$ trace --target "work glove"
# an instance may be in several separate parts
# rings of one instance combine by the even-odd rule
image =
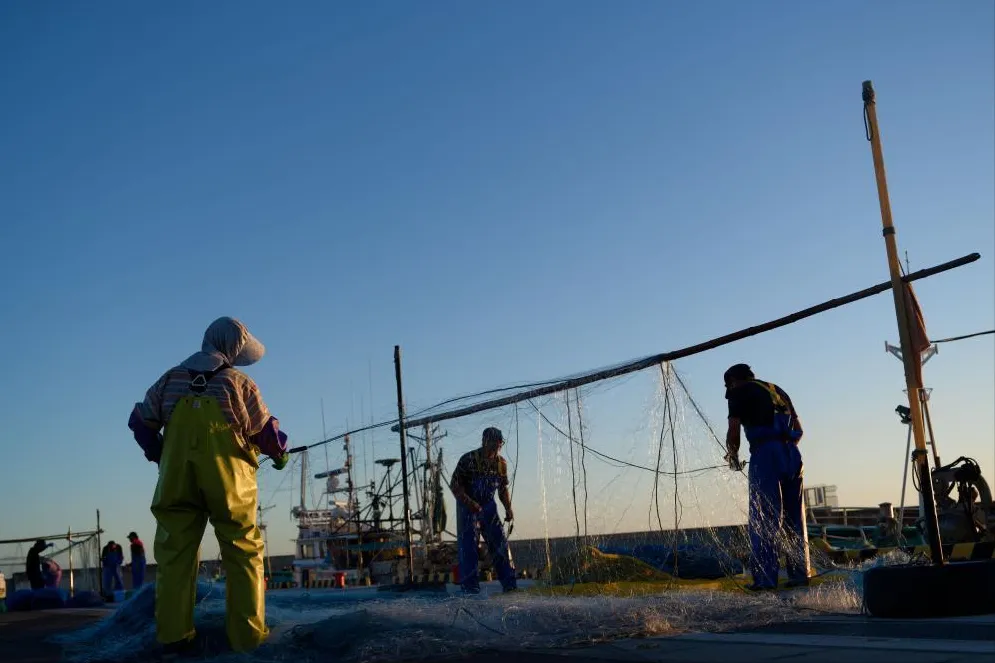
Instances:
[[[273,465],[275,469],[282,470],[285,468],[289,461],[290,456],[288,452],[284,451],[280,456],[273,458]],[[277,436],[279,444],[282,449],[286,449],[288,441],[288,436],[283,430],[277,430]]]
[[[156,433],[156,443],[147,450],[145,451],[145,455],[148,461],[153,462],[158,465],[160,462],[163,450],[164,440],[162,433]]]
[[[728,452],[723,459],[728,463],[730,469],[734,471],[742,471],[745,465],[739,460],[738,454],[734,455]]]
[[[273,467],[277,470],[283,470],[286,466],[290,459],[290,455],[288,452],[284,452],[281,456],[272,459],[273,461]]]

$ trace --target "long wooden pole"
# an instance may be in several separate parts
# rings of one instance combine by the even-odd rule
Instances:
[[[573,378],[561,380],[484,402],[449,411],[405,421],[404,426],[409,428],[460,417],[528,400],[641,370],[666,362],[670,362],[700,353],[800,321],[811,316],[885,292],[893,287],[891,282],[887,281],[841,297],[830,300],[763,324],[754,326],[678,350],[658,354]],[[981,257],[977,252],[902,277],[902,282],[910,282],[940,273],[977,261]],[[338,437],[309,445],[314,446],[338,439]],[[396,433],[399,427],[396,423],[390,429]]]
[[[912,345],[910,321],[912,314],[907,305],[906,287],[902,282],[901,268],[897,248],[896,233],[892,218],[879,130],[876,113],[875,93],[871,81],[863,81],[862,94],[868,138],[871,145],[883,230],[900,339],[901,350],[905,374],[915,450],[914,454],[924,505],[927,534],[931,551],[931,559],[934,564],[943,564],[943,553],[937,519],[924,432],[921,402],[921,355]]]
[[[401,425],[398,430],[399,434],[402,478],[404,515],[404,523],[407,553],[408,582],[414,582],[414,568],[410,502],[409,497],[406,426]],[[394,352],[395,374],[397,395],[398,421],[403,424],[405,420],[405,413],[402,382],[400,346],[395,345]]]

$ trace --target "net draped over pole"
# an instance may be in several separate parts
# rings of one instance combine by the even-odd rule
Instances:
[[[429,423],[453,419],[571,389],[634,372],[697,354],[794,323],[817,314],[879,294],[892,289],[891,280],[802,310],[772,321],[735,332],[698,344],[677,350],[658,354],[579,376],[545,384],[513,394],[436,414],[407,419],[402,423],[405,428],[419,427]],[[907,283],[953,269],[977,261],[981,257],[977,252],[933,267],[920,270],[902,277],[901,281]],[[397,433],[400,429],[400,425],[395,423],[390,430]]]

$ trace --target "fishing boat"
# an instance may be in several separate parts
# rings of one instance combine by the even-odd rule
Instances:
[[[448,571],[455,560],[455,547],[442,541],[446,523],[446,515],[442,492],[442,450],[432,459],[428,445],[422,455],[413,447],[409,448],[408,482],[396,467],[401,461],[396,458],[384,458],[374,461],[383,471],[379,481],[371,480],[365,490],[365,500],[361,500],[354,477],[354,468],[351,444],[347,434],[343,446],[346,458],[343,466],[309,476],[307,451],[302,452],[300,466],[300,503],[290,512],[298,524],[294,559],[291,565],[293,585],[300,587],[332,587],[389,585],[413,568],[418,576]],[[311,478],[324,482],[318,508],[307,506]],[[404,520],[404,490],[414,483],[413,493],[415,505],[409,524]]]

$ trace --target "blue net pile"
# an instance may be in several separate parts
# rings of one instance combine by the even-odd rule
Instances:
[[[860,611],[860,569],[845,573],[838,583],[776,594],[759,594],[678,590],[647,596],[551,596],[521,592],[502,596],[499,588],[486,587],[481,598],[469,598],[441,592],[414,592],[318,590],[306,593],[301,590],[272,591],[267,597],[267,621],[272,631],[269,641],[250,655],[236,655],[228,650],[224,629],[224,586],[203,582],[198,585],[198,602],[195,612],[200,660],[278,662],[430,660],[441,656],[467,654],[484,649],[511,651],[580,646],[619,638],[710,631],[748,630],[774,623],[808,618],[812,613],[855,613]],[[57,637],[71,663],[126,663],[153,660],[156,652],[154,616],[154,588],[151,584],[95,625]]]

